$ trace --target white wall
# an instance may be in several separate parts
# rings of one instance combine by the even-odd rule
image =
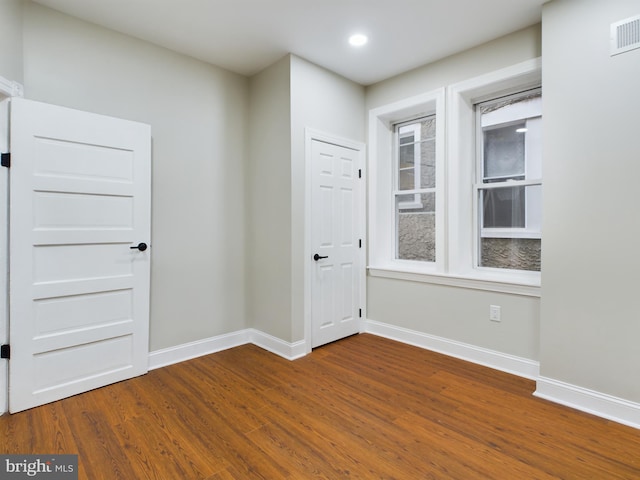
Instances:
[[[250,87],[249,157],[247,172],[247,264],[248,294],[247,303],[250,326],[287,342],[291,342],[291,180],[291,121],[290,60],[288,56],[251,78]]]
[[[245,293],[244,254],[245,220],[245,163],[248,133],[248,82],[246,78],[150,44],[73,18],[34,4],[27,4],[24,13],[24,85],[27,98],[144,122],[151,125],[153,138],[152,225],[152,268],[150,346],[152,351],[246,328],[244,305]]]
[[[539,298],[448,286],[369,276],[367,313],[368,319],[403,328],[531,360],[538,360],[539,350]],[[366,106],[367,110],[407,98],[541,56],[540,24],[453,56],[368,87],[366,93]],[[502,306],[502,322],[498,323],[489,321],[489,304]]]
[[[640,49],[614,57],[609,56],[609,29],[611,23],[640,14],[640,3],[636,0],[554,0],[543,7],[544,161],[544,203],[543,278],[541,316],[541,374],[545,377],[635,402],[640,402],[640,254],[640,205],[638,183],[640,176]]]

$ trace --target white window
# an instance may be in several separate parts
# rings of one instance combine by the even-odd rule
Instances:
[[[539,254],[541,238],[541,208],[542,168],[540,158],[541,100],[535,89],[541,86],[541,61],[536,59],[432,92],[371,110],[369,116],[369,269],[371,275],[536,296],[540,290]],[[508,251],[495,249],[501,244],[500,248],[517,247],[515,256],[519,256],[533,245],[533,264],[522,265],[516,262],[498,263],[494,260]]]
[[[436,122],[435,114],[395,125],[394,132],[396,178],[394,182],[393,201],[395,205],[395,259],[435,262],[436,254]]]
[[[481,267],[539,271],[541,250],[542,177],[541,144],[542,96],[540,88],[476,104],[477,143],[475,193],[477,220],[477,255],[476,264]]]
[[[433,273],[444,271],[444,142],[444,88],[370,111],[370,133],[369,176],[371,191],[369,198],[369,264],[390,270],[428,271]]]

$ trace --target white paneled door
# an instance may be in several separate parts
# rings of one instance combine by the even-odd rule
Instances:
[[[16,412],[145,373],[148,369],[150,238],[150,126],[142,124],[21,99],[12,99],[10,130],[11,145],[9,238],[10,262],[9,325],[11,356],[9,363],[9,410]]]
[[[311,208],[312,214],[311,223],[312,241],[311,322],[312,326],[311,339],[312,347],[316,347],[359,332],[359,324],[361,276],[359,222],[360,190],[362,181],[359,177],[360,151],[312,139],[311,144],[312,181]]]

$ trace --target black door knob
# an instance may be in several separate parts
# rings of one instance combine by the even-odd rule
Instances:
[[[145,251],[148,247],[146,243],[141,242],[136,246],[131,246],[130,249],[137,249],[140,251]]]
[[[328,258],[328,256],[320,256],[320,255],[316,253],[317,254],[314,254],[313,258],[315,261],[319,261],[317,260]]]

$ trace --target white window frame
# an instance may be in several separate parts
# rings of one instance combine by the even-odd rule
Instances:
[[[537,58],[421,95],[370,110],[369,115],[369,248],[368,269],[371,276],[400,279],[536,297],[540,297],[540,272],[477,268],[475,260],[474,188],[476,157],[475,104],[497,97],[536,87],[541,84],[541,59]],[[393,144],[393,124],[408,119],[436,112],[436,261],[432,263],[400,260],[395,259],[395,205],[391,202],[394,177]]]
[[[445,176],[444,172],[445,136],[445,89],[441,88],[436,90],[371,110],[369,114],[369,139],[370,143],[369,158],[369,265],[384,270],[397,270],[418,272],[425,271],[432,273],[444,272],[445,251]],[[395,157],[396,144],[395,135],[395,125],[409,120],[436,114],[436,120],[436,221],[436,249],[435,262],[430,262],[396,259],[395,193],[397,182],[397,161]]]
[[[475,105],[494,98],[508,95],[541,86],[541,59],[537,58],[491,73],[452,85],[448,89],[448,142],[447,146],[449,158],[448,205],[450,211],[458,212],[457,216],[449,219],[448,230],[451,254],[449,259],[450,271],[460,275],[494,283],[498,291],[505,291],[499,286],[503,283],[529,287],[530,295],[539,296],[540,272],[482,267],[478,267],[477,256],[477,191],[474,187],[476,180],[476,134]]]

